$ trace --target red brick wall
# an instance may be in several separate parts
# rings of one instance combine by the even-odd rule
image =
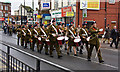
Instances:
[[[119,14],[119,24],[118,27],[119,25],[118,29],[120,30],[120,0],[119,2],[119,12],[118,10]]]
[[[100,27],[105,28],[105,19],[104,21],[105,15],[105,2],[101,2],[100,5],[100,10],[88,10],[88,15],[87,16],[89,17],[83,19],[86,20],[94,20],[95,18],[95,22],[96,21],[99,28],[102,28]],[[111,27],[111,21],[116,21],[116,25],[118,26],[118,2],[114,3],[116,4],[111,4],[107,3],[107,20],[106,25],[109,24],[110,24],[110,29]],[[81,3],[76,3],[76,27],[78,23],[78,4],[79,4]],[[79,7],[79,24],[82,25],[82,9],[81,11]]]

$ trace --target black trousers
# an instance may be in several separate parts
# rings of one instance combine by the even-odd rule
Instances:
[[[112,48],[112,46],[114,42],[116,49],[117,47],[117,45],[116,38],[111,38],[113,39],[110,45]]]

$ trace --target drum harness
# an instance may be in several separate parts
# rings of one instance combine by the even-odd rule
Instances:
[[[75,39],[76,38],[73,32],[69,29],[69,31],[72,35]]]
[[[61,33],[62,36],[63,34],[61,29],[60,28],[59,30]]]
[[[25,37],[26,35],[26,34],[23,29],[22,31],[24,34]]]
[[[85,29],[83,27],[82,29],[85,33],[85,34],[88,38],[88,35]]]
[[[56,33],[57,36],[58,34],[57,29],[52,25],[52,26]]]
[[[41,31],[45,34],[43,35],[47,37],[47,35],[43,29],[41,28],[40,27]]]
[[[31,36],[31,32],[28,28],[28,30]]]

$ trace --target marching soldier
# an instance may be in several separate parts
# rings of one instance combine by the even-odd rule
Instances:
[[[19,41],[21,37],[21,25],[19,25],[16,30],[17,34],[17,39],[18,37],[17,41],[17,45],[19,45]]]
[[[21,33],[20,32],[21,38],[21,46],[24,46],[24,43],[26,34],[25,29],[26,31],[25,26],[22,26]]]
[[[73,29],[73,25],[69,25],[69,30],[67,31],[68,33],[67,32],[67,37],[69,37],[68,44],[67,54],[69,55],[69,51],[70,47],[74,46],[73,47],[74,53],[74,56],[77,56],[76,52],[76,48],[74,47],[76,47],[74,41],[76,34],[76,32],[74,28]]]
[[[48,39],[48,36],[47,31],[48,33],[47,28],[46,30],[43,24],[39,25],[41,26],[40,29],[40,33],[42,40],[41,39],[42,43],[40,47],[40,54],[42,50],[44,45],[45,45],[45,54],[48,55],[49,55],[48,52],[48,46],[46,42],[46,39]]]
[[[96,26],[96,22],[95,24],[94,22],[93,27],[90,28],[90,34],[91,34],[89,42],[90,42],[90,48],[88,54],[88,61],[91,61],[91,57],[93,48],[95,47],[96,49],[97,55],[98,53],[98,58],[100,63],[104,62],[102,59],[100,48],[100,43],[98,38],[98,34],[100,31]]]
[[[31,32],[32,32],[31,40],[32,44],[31,50],[32,49],[33,52],[34,50],[35,44],[37,44],[37,50],[39,53],[39,40],[38,42],[39,31],[38,33],[39,29],[36,23],[34,26],[34,30],[33,28]]]
[[[12,24],[9,24],[8,28],[9,32],[9,36],[12,36]]]
[[[53,57],[52,53],[54,48],[52,47],[55,47],[57,52],[58,58],[61,58],[62,56],[60,52],[60,47],[59,47],[57,39],[58,35],[58,28],[57,28],[55,20],[52,21],[53,25],[50,25],[48,32],[49,30],[48,34],[49,33],[50,47],[50,57]]]
[[[64,23],[62,23],[62,24],[63,36],[67,36],[67,26],[66,28]],[[67,45],[68,41],[66,42],[65,43],[65,50],[67,50]]]
[[[26,28],[26,32],[25,41],[25,48],[27,48],[27,44],[30,43],[30,48],[31,46],[31,42],[30,41],[32,33],[31,32],[32,25],[28,25]]]
[[[89,48],[88,47],[88,41],[86,40],[88,36],[88,31],[86,27],[86,24],[83,24],[83,27],[80,29],[79,34],[81,38],[83,45],[82,45],[80,50],[80,54],[83,54],[82,51],[84,43],[86,46],[87,53]]]

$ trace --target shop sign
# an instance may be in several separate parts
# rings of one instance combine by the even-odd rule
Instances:
[[[4,21],[4,18],[0,18],[0,21]]]
[[[68,12],[72,12],[72,7],[70,6],[71,7],[66,7],[62,8],[62,17],[66,17],[66,13]]]
[[[61,18],[62,17],[61,13],[61,9],[57,10],[51,11],[51,17],[54,18]]]
[[[73,17],[74,16],[74,12],[66,12],[66,17]]]
[[[80,0],[80,9],[87,9],[85,8],[92,10],[100,10],[100,0]]]

